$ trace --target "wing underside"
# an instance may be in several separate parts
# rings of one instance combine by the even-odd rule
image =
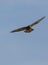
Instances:
[[[32,26],[31,27],[41,22],[45,17],[45,16],[41,18],[36,21],[30,25],[28,26]]]
[[[15,29],[10,32],[17,32],[22,31],[26,28],[24,27],[20,27],[22,28]]]

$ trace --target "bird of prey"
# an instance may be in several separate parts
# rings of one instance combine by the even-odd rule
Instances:
[[[45,17],[44,15],[43,17],[37,20],[31,24],[27,26],[18,28],[19,29],[12,30],[11,33],[16,32],[23,31],[27,33],[32,32],[34,29],[32,27],[37,24],[41,22]]]

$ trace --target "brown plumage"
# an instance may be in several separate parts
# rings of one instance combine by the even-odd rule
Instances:
[[[33,26],[41,22],[45,17],[45,16],[39,19],[33,23],[27,26],[16,29],[11,31],[12,33],[15,32],[23,31],[26,32],[31,32],[35,29],[32,29]]]

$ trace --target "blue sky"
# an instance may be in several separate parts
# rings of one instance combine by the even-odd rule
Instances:
[[[37,1],[33,0],[0,0],[0,65],[48,65],[48,0],[35,0]],[[14,33],[13,34],[9,32],[12,30],[19,27],[24,26],[25,26],[32,23],[36,20],[42,17],[45,16],[47,17],[40,23],[38,23],[40,24],[33,27],[34,29],[34,31],[30,33],[26,33],[22,32]]]

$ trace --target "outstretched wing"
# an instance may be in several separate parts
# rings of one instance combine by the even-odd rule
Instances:
[[[22,27],[11,31],[11,33],[16,32],[17,32],[21,31],[25,29],[25,27]]]
[[[45,16],[41,18],[36,21],[30,25],[28,26],[32,26],[31,27],[37,24],[42,21],[45,17]]]

